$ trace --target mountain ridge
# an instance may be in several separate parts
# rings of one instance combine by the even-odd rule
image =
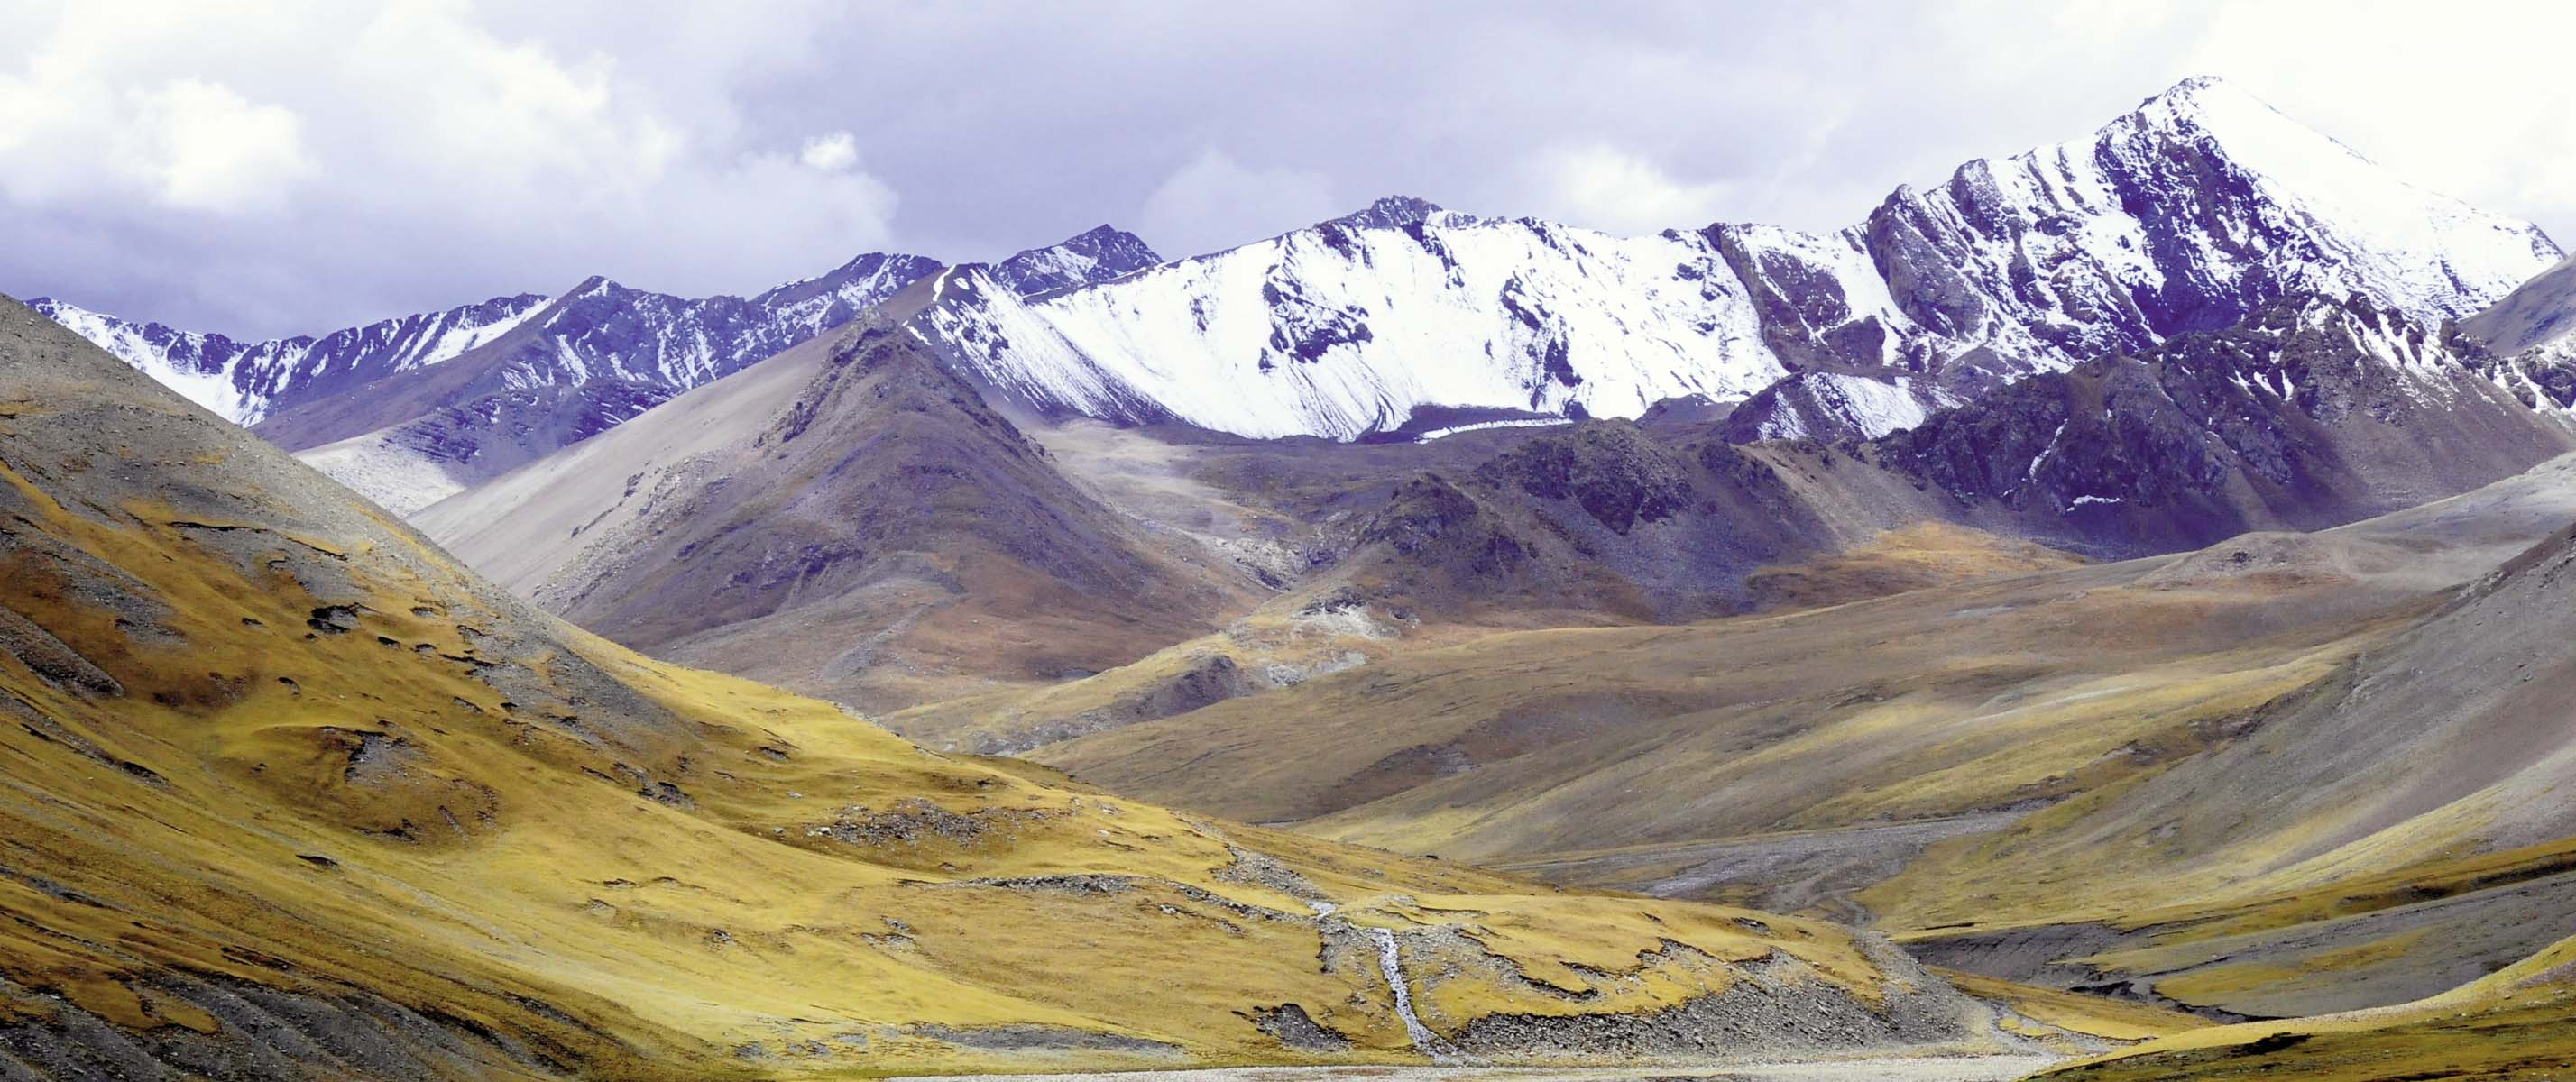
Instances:
[[[1342,440],[1398,428],[1429,405],[1632,418],[1662,399],[1692,395],[1738,400],[1804,370],[1836,366],[1913,373],[1963,396],[2005,380],[2228,325],[2285,292],[2356,293],[2430,323],[2465,316],[2500,298],[2562,254],[2543,233],[2405,183],[2227,84],[2188,79],[2084,138],[2003,158],[1970,161],[1935,189],[1898,188],[1860,224],[1829,235],[1730,223],[1627,239],[1530,219],[1474,218],[1404,196],[1279,237],[1031,301],[1002,290],[965,290],[921,320],[957,361],[1038,411],[1146,423],[1170,419],[1245,436],[1318,435]]]

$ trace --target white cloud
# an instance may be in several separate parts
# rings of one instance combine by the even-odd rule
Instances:
[[[0,221],[41,227],[57,250],[122,247],[125,260],[69,269],[40,253],[12,253],[8,288],[106,302],[157,275],[181,311],[136,311],[235,333],[301,331],[510,291],[560,289],[593,272],[676,293],[747,292],[814,273],[889,242],[897,198],[889,185],[860,168],[855,137],[835,132],[788,153],[763,148],[734,113],[723,81],[744,76],[758,54],[726,49],[743,69],[631,69],[616,55],[522,37],[517,22],[459,0],[393,0],[376,6],[305,0],[233,5],[137,2],[19,13],[20,37],[0,44]],[[313,309],[284,327],[264,322],[281,306]],[[208,218],[243,222],[241,233],[214,232]]]
[[[1722,183],[1691,184],[1676,180],[1651,160],[1604,144],[1557,150],[1540,155],[1532,165],[1537,212],[1575,224],[1623,235],[1645,234],[1668,228],[1687,228],[1710,224],[1725,213],[1732,192]]]
[[[1224,151],[1209,148],[1167,177],[1146,199],[1140,212],[1140,230],[1168,255],[1209,251],[1260,239],[1265,233],[1245,234],[1246,223],[1278,223],[1266,229],[1273,234],[1320,221],[1347,210],[1336,205],[1328,179],[1319,172],[1295,169],[1257,169],[1246,167]]]
[[[859,158],[855,136],[847,130],[809,138],[804,143],[798,159],[807,167],[827,172],[845,171],[857,166]]]
[[[316,172],[302,141],[300,117],[281,106],[252,103],[227,86],[190,79],[173,82],[157,90],[134,92],[136,140],[145,155],[128,165],[153,178],[160,201],[174,208],[222,213],[279,209],[295,186]]]

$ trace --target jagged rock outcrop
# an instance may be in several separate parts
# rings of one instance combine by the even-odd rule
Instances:
[[[1138,236],[1105,224],[1051,246],[1021,251],[991,267],[994,279],[1024,297],[1108,281],[1158,264],[1163,260]]]

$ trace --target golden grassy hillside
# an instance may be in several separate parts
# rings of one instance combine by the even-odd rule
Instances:
[[[1829,924],[1699,904],[1556,892],[1488,873],[1186,815],[1048,780],[1024,766],[928,753],[818,701],[648,660],[534,612],[471,575],[387,516],[11,303],[0,316],[0,790],[0,1062],[43,1075],[187,1073],[268,1077],[753,1077],[1207,1062],[1403,1061],[1446,1048],[1505,1058],[1707,1054],[1662,1038],[1680,1017],[1743,1033],[1728,1053],[1991,1043],[1990,1014],[1895,952]],[[1409,1034],[1390,977],[1403,980],[1425,1032]]]

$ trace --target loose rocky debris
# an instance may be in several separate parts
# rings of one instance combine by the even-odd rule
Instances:
[[[909,1033],[962,1047],[1001,1052],[1112,1052],[1180,1058],[1185,1052],[1177,1045],[1136,1036],[1045,1025],[1018,1024],[980,1027],[954,1027],[943,1025],[912,1026]]]
[[[879,847],[943,842],[969,848],[985,841],[993,832],[1040,822],[1059,814],[1041,809],[982,809],[962,814],[921,797],[901,799],[891,810],[878,812],[861,805],[842,809],[831,822],[805,826],[805,836],[828,838],[848,844]]]
[[[6,607],[0,607],[0,650],[15,657],[48,683],[86,697],[98,698],[123,696],[125,689],[116,679],[35,623]]]
[[[669,806],[686,809],[696,807],[696,801],[676,785],[667,781],[656,781],[647,784],[638,790],[638,794],[652,800]]]
[[[1247,1015],[1256,1026],[1286,1047],[1302,1051],[1319,1052],[1345,1052],[1353,1045],[1349,1038],[1320,1024],[1299,1004],[1287,1003],[1272,1007],[1256,1007]]]
[[[1989,1030],[1992,1015],[1987,1008],[1931,976],[1908,957],[1882,940],[1863,938],[1860,945],[1890,977],[1881,1006],[1873,1006],[1829,982],[1804,962],[1779,951],[1754,964],[1733,966],[1735,980],[1721,991],[1656,1011],[1620,1014],[1490,1015],[1472,1019],[1449,1039],[1467,1055],[1502,1059],[1648,1062],[1711,1058],[1758,1046],[1773,1055],[1822,1056],[1967,1041]]]
[[[1227,846],[1233,862],[1213,874],[1221,881],[1264,887],[1309,903],[1328,898],[1315,884],[1273,857],[1240,847],[1229,842]]]
[[[1075,895],[1103,896],[1127,893],[1138,886],[1137,877],[1122,875],[1087,874],[1060,874],[1028,877],[971,879],[929,886],[946,889],[975,887],[998,888],[1027,892]]]
[[[314,1082],[334,1078],[558,1077],[563,1067],[535,1048],[479,1023],[437,1011],[416,1009],[367,992],[339,987],[290,990],[228,977],[201,978],[171,974],[130,984],[166,1023],[145,1029],[123,1027],[57,994],[36,990],[0,976],[0,1077],[36,1079],[261,1078]]]

